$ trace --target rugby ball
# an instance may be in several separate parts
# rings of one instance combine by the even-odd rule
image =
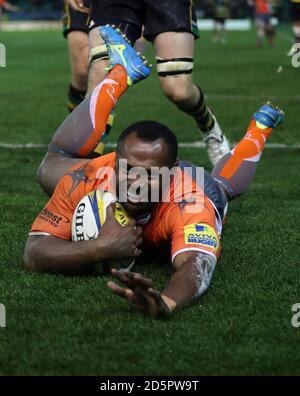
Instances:
[[[120,203],[118,203],[115,195],[107,191],[96,190],[83,197],[77,206],[74,212],[72,222],[72,239],[74,242],[92,240],[97,238],[102,227],[106,219],[106,212],[108,207],[111,203],[115,203],[115,217],[119,224],[123,226],[127,225],[129,221],[129,217]],[[134,259],[124,259],[119,262],[113,261],[101,263],[100,267],[101,271],[108,268],[124,268],[131,269],[134,263]]]

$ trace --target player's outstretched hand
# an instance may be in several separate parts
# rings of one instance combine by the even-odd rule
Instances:
[[[86,6],[84,1],[82,0],[66,0],[69,5],[76,11],[78,11],[84,13],[90,13],[90,8]]]
[[[110,280],[107,284],[108,288],[115,294],[125,299],[133,309],[141,313],[157,319],[160,318],[166,318],[170,316],[171,312],[169,308],[161,297],[161,293],[153,288],[154,286],[153,281],[138,273],[131,272],[127,270],[119,271],[112,268],[111,273],[127,287],[122,287]]]

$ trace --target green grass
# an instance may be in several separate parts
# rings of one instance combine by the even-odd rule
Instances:
[[[111,295],[106,286],[107,278],[54,276],[29,273],[22,267],[22,254],[25,240],[32,221],[47,199],[35,181],[35,173],[44,153],[44,149],[0,150],[0,196],[1,200],[0,257],[0,302],[7,306],[7,328],[0,328],[0,373],[8,375],[169,375],[207,375],[300,374],[300,330],[291,326],[291,306],[299,301],[300,263],[299,259],[300,233],[299,175],[300,163],[299,150],[266,150],[258,169],[257,177],[246,195],[231,204],[222,239],[223,248],[220,261],[210,290],[197,304],[179,313],[170,322],[154,321],[131,312],[124,302]],[[272,142],[293,144],[300,142],[299,114],[299,96],[300,70],[292,68],[285,54],[290,46],[287,30],[281,30],[274,49],[256,49],[254,32],[230,34],[227,46],[212,44],[209,33],[204,33],[196,48],[195,80],[207,91],[209,100],[231,140],[237,142],[246,127],[251,114],[261,102],[271,97],[287,111],[286,123],[272,138]],[[15,143],[47,143],[56,128],[66,115],[65,96],[68,79],[68,62],[65,42],[57,31],[32,33],[1,33],[1,41],[7,45],[7,69],[0,69],[1,110],[0,141]],[[149,79],[129,91],[119,104],[112,142],[126,125],[138,119],[153,118],[166,123],[177,133],[180,141],[193,141],[199,138],[193,122],[169,103],[162,95],[154,72]],[[159,260],[150,266],[141,265],[138,270],[154,279],[158,287],[162,289],[172,270]],[[205,150],[181,149],[181,157],[197,164],[209,166]],[[280,64],[284,71],[276,73]]]

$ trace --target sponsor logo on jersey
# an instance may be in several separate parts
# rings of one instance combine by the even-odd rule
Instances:
[[[215,230],[211,226],[204,224],[199,223],[195,224],[188,225],[184,227],[184,232],[185,244],[195,244],[204,247],[212,248],[216,252],[219,246],[219,242],[217,234]]]
[[[45,221],[46,221],[50,224],[55,227],[59,226],[61,222],[65,223],[69,223],[69,220],[66,218],[60,215],[56,214],[51,211],[46,207],[40,212],[39,217],[40,218]]]

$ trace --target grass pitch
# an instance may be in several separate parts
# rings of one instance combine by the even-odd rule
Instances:
[[[231,204],[222,239],[223,251],[209,292],[195,305],[179,313],[169,321],[154,321],[131,312],[124,302],[113,296],[106,287],[107,277],[69,277],[28,273],[22,266],[22,254],[25,240],[32,221],[47,199],[35,181],[35,173],[45,149],[2,149],[0,153],[1,238],[0,261],[0,303],[6,304],[7,328],[0,328],[0,374],[15,375],[249,375],[300,374],[300,330],[291,326],[292,305],[300,301],[299,289],[300,269],[299,261],[300,231],[299,175],[300,163],[299,149],[266,149],[255,180],[247,194]],[[290,46],[288,29],[279,32],[275,48],[256,49],[254,32],[230,33],[228,45],[213,44],[209,33],[204,33],[197,43],[195,58],[195,79],[204,89],[230,141],[237,141],[243,134],[250,116],[262,102],[270,98],[286,111],[286,121],[269,142],[293,144],[300,143],[299,113],[300,97],[300,69],[293,69],[285,55]],[[68,62],[65,42],[59,32],[1,33],[0,40],[7,45],[7,68],[0,70],[1,109],[0,128],[0,141],[14,143],[47,143],[56,128],[66,115],[65,98],[68,79]],[[130,90],[118,105],[116,121],[111,141],[115,141],[121,130],[130,123],[142,119],[155,119],[168,124],[177,134],[182,143],[200,139],[193,122],[163,98],[155,72],[149,79]],[[159,289],[163,287],[173,269],[159,261],[149,266],[143,265],[135,269],[154,279]],[[205,151],[200,149],[181,149],[181,157],[200,165],[209,166]]]

